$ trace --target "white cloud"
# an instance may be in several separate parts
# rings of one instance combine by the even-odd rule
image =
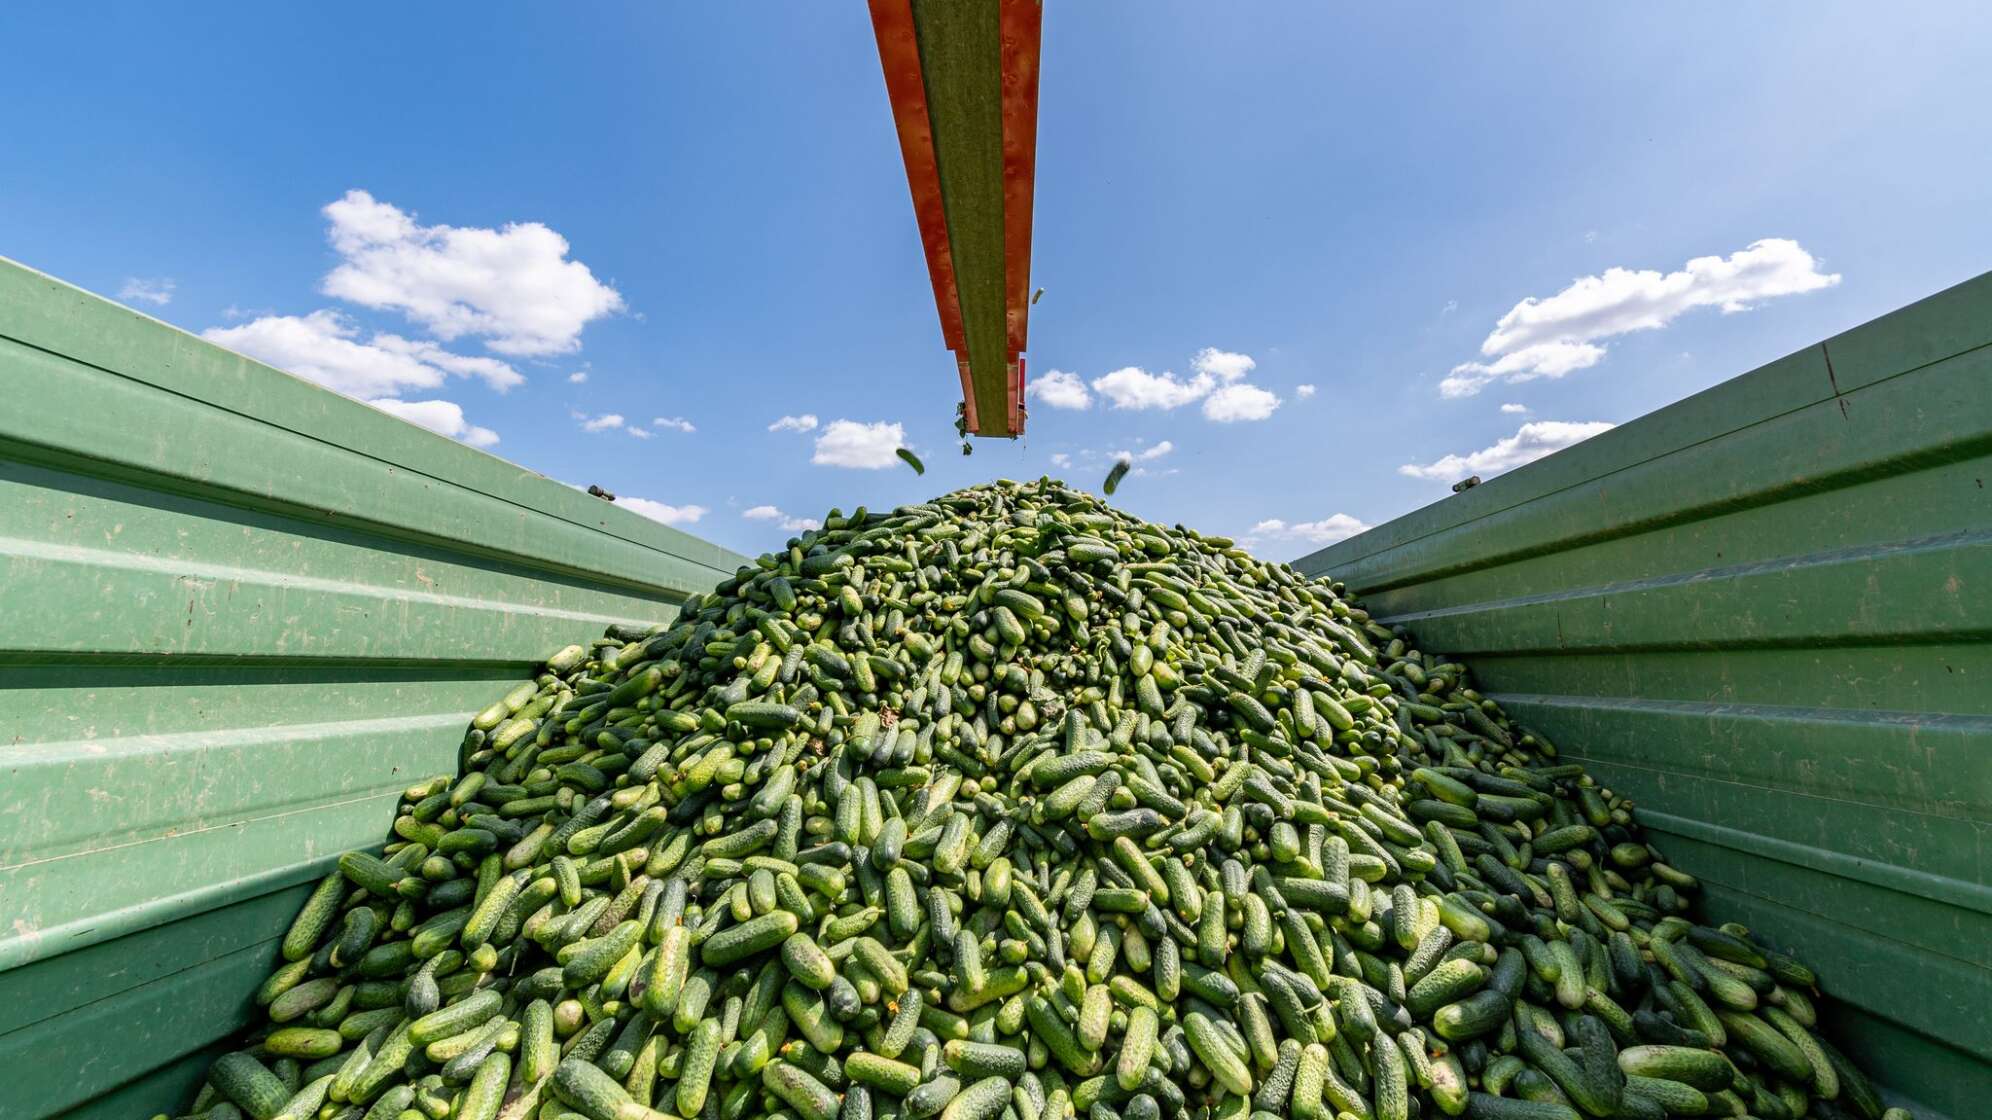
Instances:
[[[675,506],[639,497],[619,496],[615,504],[652,519],[673,526],[696,523],[710,511],[705,507],[694,504]]]
[[[1399,467],[1399,473],[1416,478],[1453,482],[1473,475],[1490,476],[1515,468],[1609,430],[1616,426],[1608,422],[1531,421],[1523,424],[1514,436],[1501,439],[1489,447],[1463,455],[1452,454],[1426,465],[1406,464]]]
[[[1072,463],[1072,458],[1070,454],[1066,453],[1055,453],[1050,456],[1050,461],[1054,466],[1062,469],[1069,468]]]
[[[1051,407],[1061,409],[1085,409],[1091,404],[1091,397],[1081,379],[1075,374],[1055,369],[1031,379],[1026,390],[1027,397],[1036,397]]]
[[[393,334],[375,334],[369,341],[361,341],[358,328],[344,316],[333,310],[318,310],[304,316],[266,316],[238,326],[211,328],[203,332],[203,338],[348,395],[366,398],[397,395],[403,388],[436,388],[451,376],[477,376],[501,391],[524,381],[514,368],[494,359],[455,354],[425,340],[409,340]]]
[[[168,278],[142,278],[132,277],[125,280],[118,293],[118,298],[128,303],[141,302],[162,306],[171,302],[177,285],[175,280]]]
[[[644,428],[634,426],[630,426],[625,429],[630,436],[640,439],[647,439],[651,438],[652,433]]]
[[[479,377],[501,393],[524,382],[524,378],[509,364],[489,357],[457,354],[446,350],[432,341],[420,339],[408,339],[392,333],[376,333],[371,341],[375,347],[415,359],[457,375]]]
[[[1267,540],[1297,540],[1316,545],[1328,545],[1366,531],[1372,527],[1351,515],[1338,512],[1320,520],[1292,523],[1279,519],[1263,520],[1254,525],[1246,539],[1250,541]]]
[[[1199,374],[1213,377],[1220,383],[1227,384],[1240,381],[1256,367],[1256,361],[1248,355],[1206,347],[1192,357],[1192,368]]]
[[[677,431],[689,434],[696,431],[695,426],[689,421],[681,417],[672,417],[668,418],[654,418],[651,425],[657,428]]]
[[[569,374],[567,379],[570,383],[577,384],[582,384],[587,382],[589,378],[589,374],[585,371],[576,371]]]
[[[467,423],[460,405],[444,400],[403,401],[392,397],[366,401],[373,407],[431,431],[463,442],[473,447],[487,448],[500,442],[498,435],[490,429]]]
[[[1115,408],[1137,410],[1177,408],[1194,402],[1207,395],[1215,386],[1213,378],[1204,373],[1186,381],[1178,379],[1173,373],[1151,374],[1140,368],[1129,366],[1109,373],[1093,380],[1092,387],[1108,399]]]
[[[1131,462],[1146,462],[1155,460],[1167,455],[1176,448],[1171,441],[1163,440],[1151,447],[1135,452],[1125,450],[1114,452],[1110,457],[1117,460],[1125,459]]]
[[[1300,384],[1295,388],[1296,397],[1300,399],[1308,399],[1315,395],[1317,391],[1317,387],[1312,384]]]
[[[1282,403],[1279,397],[1271,392],[1249,384],[1232,384],[1216,389],[1203,401],[1202,412],[1207,419],[1217,422],[1257,421],[1267,419]]]
[[[610,413],[590,418],[582,417],[582,427],[584,431],[593,432],[622,428],[625,423],[625,417],[619,414]]]
[[[1446,314],[1450,314],[1458,309],[1458,302],[1455,298],[1446,302],[1442,309],[1442,315]]]
[[[1093,380],[1091,387],[1109,400],[1116,409],[1144,410],[1155,409],[1171,410],[1202,400],[1205,418],[1219,422],[1266,419],[1282,403],[1275,394],[1242,381],[1257,365],[1253,358],[1241,353],[1205,348],[1192,357],[1193,376],[1185,380],[1168,371],[1154,375],[1138,367],[1125,367]]]
[[[1674,272],[1612,268],[1599,275],[1580,277],[1552,297],[1524,299],[1502,317],[1480,347],[1484,361],[1461,363],[1441,384],[1442,396],[1471,396],[1489,382],[1557,378],[1596,364],[1606,355],[1603,347],[1592,343],[1631,332],[1660,329],[1688,310],[1713,306],[1727,314],[1748,310],[1760,301],[1834,286],[1842,277],[1821,272],[1816,259],[1792,239],[1761,239],[1729,256],[1696,257]]]
[[[897,449],[906,445],[902,424],[881,422],[863,423],[840,418],[828,424],[816,441],[812,460],[814,464],[863,469],[884,469],[898,464]]]
[[[1507,414],[1527,414],[1530,410],[1526,405],[1515,403],[1505,403],[1500,406],[1500,412]]]
[[[553,230],[538,222],[509,223],[501,229],[419,225],[412,215],[361,190],[351,190],[322,210],[330,223],[328,238],[343,261],[322,282],[325,294],[371,308],[398,311],[445,341],[468,335],[483,338],[490,349],[508,355],[533,356],[574,351],[586,323],[625,308],[615,289],[598,281],[586,265],[568,258],[569,242]]]
[[[821,528],[821,521],[817,519],[792,517],[773,505],[757,505],[742,512],[742,518],[750,520],[762,520],[776,522],[783,530],[791,532],[801,532]]]
[[[773,432],[787,431],[806,432],[817,429],[819,421],[815,414],[804,414],[799,416],[785,415],[768,426],[768,431]]]

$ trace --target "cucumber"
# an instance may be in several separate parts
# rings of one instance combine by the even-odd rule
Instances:
[[[1566,1105],[1550,1102],[1541,1102],[1500,1097],[1478,1092],[1469,1092],[1463,1114],[1469,1120],[1586,1120],[1580,1113]]]
[[[470,994],[461,1001],[424,1016],[409,1024],[407,1034],[410,1043],[420,1046],[456,1035],[481,1025],[499,1013],[503,998],[495,989],[483,989]]]
[[[844,1058],[842,1067],[845,1074],[854,1081],[900,1097],[912,1091],[921,1081],[920,1067],[864,1051],[857,1051]]]
[[[1620,1069],[1629,1076],[1676,1081],[1700,1090],[1719,1090],[1729,1086],[1732,1076],[1731,1064],[1717,1051],[1665,1045],[1641,1045],[1624,1048],[1618,1052],[1617,1061]]]
[[[223,1098],[237,1106],[253,1120],[268,1120],[279,1113],[293,1095],[280,1079],[253,1056],[242,1052],[233,1052],[220,1056],[209,1068],[208,1080]]]
[[[266,1053],[274,1056],[307,1059],[327,1058],[338,1053],[344,1048],[346,1040],[337,1030],[292,1027],[275,1030],[264,1040],[263,1047]]]
[[[282,942],[281,953],[286,960],[295,962],[309,957],[337,915],[339,905],[350,888],[350,882],[343,871],[336,870],[320,880],[289,928]]]
[[[797,932],[800,923],[793,913],[777,910],[752,918],[723,930],[707,939],[701,947],[701,959],[708,967],[723,968],[775,947]]]
[[[1797,1082],[1807,1083],[1815,1072],[1802,1049],[1757,1015],[1724,1009],[1716,1012],[1731,1038],[1753,1054],[1767,1066],[1782,1076]]]
[[[1710,1106],[1707,1096],[1702,1091],[1681,1081],[1632,1075],[1626,1077],[1626,1090],[1659,1103],[1667,1112],[1684,1116],[1699,1116],[1705,1114]]]
[[[951,1040],[943,1046],[943,1059],[946,1065],[968,1082],[991,1077],[999,1077],[1008,1082],[1022,1076],[1027,1066],[1025,1051],[1007,1045],[959,1040]]]
[[[778,1060],[769,1062],[761,1071],[762,1087],[795,1110],[800,1120],[831,1120],[838,1113],[840,1102],[836,1094],[808,1072],[789,1062]]]
[[[721,1044],[721,1028],[718,1020],[709,1018],[702,1021],[695,1027],[686,1043],[681,1075],[677,1085],[675,1100],[678,1114],[688,1117],[698,1116],[704,1105]]]
[[[1011,1098],[1011,1085],[1009,1079],[1001,1076],[989,1076],[971,1084],[953,1097],[939,1115],[942,1120],[994,1120],[1009,1105]]]

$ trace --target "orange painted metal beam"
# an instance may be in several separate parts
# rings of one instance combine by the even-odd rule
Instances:
[[[869,4],[883,70],[935,296],[945,345],[957,353],[966,353],[962,317],[945,212],[911,0],[870,0]]]
[[[1028,344],[1031,242],[1033,220],[1042,0],[999,0],[997,8],[1001,102],[1003,334],[1005,351],[1003,398],[1005,416],[978,416],[956,265],[958,247],[951,243],[948,210],[940,176],[924,66],[913,0],[869,0],[869,7],[945,343],[956,356],[969,432],[980,435],[1021,435],[1025,420],[1025,364],[1021,357]]]

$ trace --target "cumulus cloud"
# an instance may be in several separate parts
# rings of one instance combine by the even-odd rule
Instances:
[[[820,519],[792,517],[773,505],[758,505],[742,511],[743,519],[775,522],[782,530],[790,532],[801,532],[822,528]]]
[[[629,426],[625,430],[632,437],[640,439],[647,439],[651,438],[652,433],[644,428],[636,426]]]
[[[1301,541],[1318,546],[1325,546],[1366,531],[1372,526],[1348,514],[1338,512],[1320,520],[1297,522],[1289,522],[1278,518],[1262,520],[1254,525],[1245,540],[1254,543],[1271,540]]]
[[[322,210],[330,224],[328,239],[342,260],[321,284],[325,294],[373,309],[397,311],[445,341],[467,336],[482,338],[489,349],[507,355],[533,356],[572,352],[586,323],[625,308],[619,292],[597,280],[585,264],[568,258],[570,244],[558,233],[538,222],[509,223],[499,229],[418,224],[414,216],[361,190],[351,190]]]
[[[205,339],[348,395],[366,398],[395,396],[404,388],[436,389],[451,376],[475,376],[501,392],[524,381],[512,366],[496,359],[456,354],[426,340],[413,340],[382,332],[362,341],[358,326],[336,311],[318,310],[304,316],[268,315],[237,326],[210,328],[202,333]]]
[[[1062,469],[1069,468],[1072,463],[1072,456],[1068,453],[1055,453],[1050,456],[1050,461],[1054,466]]]
[[[1278,396],[1267,390],[1248,384],[1232,384],[1215,389],[1203,402],[1202,411],[1207,419],[1222,423],[1263,420],[1269,417],[1282,403]]]
[[[582,430],[589,432],[598,432],[622,428],[625,423],[625,417],[620,414],[611,413],[589,418],[584,415],[579,417],[582,421]]]
[[[1503,403],[1500,407],[1500,412],[1507,414],[1526,414],[1530,411],[1527,406],[1519,403]]]
[[[587,382],[589,378],[588,372],[584,371],[576,371],[569,374],[567,379],[570,383],[577,384],[582,384]]]
[[[652,426],[656,428],[677,431],[689,434],[696,431],[695,426],[687,419],[680,417],[661,417],[652,419]]]
[[[1301,384],[1297,386],[1295,392],[1298,399],[1308,399],[1315,395],[1317,389],[1315,385],[1311,384]]]
[[[898,464],[897,449],[906,445],[902,424],[881,422],[866,423],[843,419],[830,422],[816,440],[812,460],[813,464],[862,469],[884,469]]]
[[[784,415],[768,426],[768,431],[773,432],[789,431],[798,432],[807,432],[816,429],[819,423],[817,415],[812,414]]]
[[[1282,401],[1273,393],[1243,381],[1257,365],[1253,358],[1241,353],[1205,348],[1192,357],[1193,376],[1184,379],[1169,371],[1155,374],[1131,365],[1096,378],[1091,385],[1117,409],[1142,410],[1172,410],[1202,400],[1205,418],[1218,422],[1267,419]]]
[[[1153,375],[1139,367],[1130,366],[1113,371],[1093,380],[1092,387],[1108,399],[1115,408],[1137,410],[1159,409],[1168,410],[1192,403],[1208,394],[1214,386],[1210,377],[1201,376],[1185,380],[1179,379],[1171,371]]]
[[[1034,397],[1054,408],[1075,410],[1088,408],[1092,399],[1080,377],[1075,374],[1054,369],[1032,379],[1026,389],[1026,397]]]
[[[171,302],[177,286],[176,281],[170,278],[142,278],[132,277],[125,280],[118,293],[118,298],[126,303],[141,302],[162,306]]]
[[[1399,473],[1415,478],[1452,482],[1474,475],[1489,476],[1507,471],[1612,429],[1615,425],[1609,422],[1532,421],[1523,424],[1514,436],[1503,438],[1487,448],[1465,454],[1451,454],[1429,464],[1406,464],[1399,467]]]
[[[1818,290],[1840,283],[1841,275],[1821,272],[1816,259],[1792,239],[1762,239],[1728,256],[1696,257],[1674,272],[1612,268],[1598,275],[1580,277],[1554,296],[1524,299],[1503,316],[1481,345],[1482,360],[1460,363],[1440,385],[1443,397],[1472,396],[1487,384],[1559,377],[1597,364],[1607,352],[1597,342],[1632,332],[1660,329],[1691,309],[1716,306],[1724,315],[1748,310],[1764,300]]]
[[[1227,384],[1241,380],[1256,368],[1256,361],[1248,355],[1206,347],[1193,356],[1191,366],[1198,374],[1213,377],[1217,382]]]
[[[619,496],[615,504],[631,510],[641,515],[671,526],[696,523],[710,511],[705,507],[693,504],[675,506],[639,497]]]
[[[468,423],[460,406],[448,400],[405,401],[393,398],[381,398],[367,401],[373,407],[431,431],[478,448],[487,448],[499,443],[499,436],[490,429]]]

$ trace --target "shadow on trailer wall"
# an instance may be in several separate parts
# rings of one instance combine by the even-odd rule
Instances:
[[[0,259],[0,375],[10,406],[0,412],[0,1117],[133,1117],[183,1109],[221,1038],[240,1029],[292,915],[341,850],[379,844],[399,791],[421,777],[452,770],[468,720],[559,646],[596,639],[610,622],[667,621],[685,596],[731,574],[744,558]]]
[[[1298,561],[1301,571],[1340,578],[1382,622],[1408,627],[1419,645],[1468,662],[1482,691],[1637,803],[1656,848],[1701,879],[1710,917],[1744,924],[1815,966],[1823,978],[1827,1035],[1927,1119],[1986,1117],[1992,1096],[1992,568],[1992,274],[1988,274]]]

